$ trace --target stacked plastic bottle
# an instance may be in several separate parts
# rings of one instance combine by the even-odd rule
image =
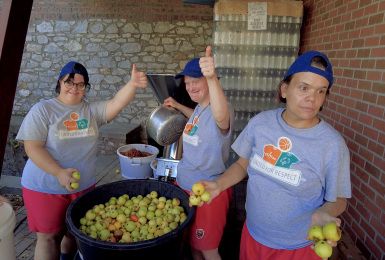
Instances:
[[[271,109],[280,106],[277,97],[277,91],[278,85],[287,69],[297,56],[299,48],[300,29],[302,21],[302,17],[285,16],[267,16],[267,26],[266,30],[248,30],[247,14],[214,14],[214,28],[213,35],[214,57],[216,61],[216,65],[220,80],[229,101],[233,106],[235,110],[235,132],[233,138],[234,140],[245,126],[250,118],[260,111]],[[231,158],[231,162],[237,158]]]

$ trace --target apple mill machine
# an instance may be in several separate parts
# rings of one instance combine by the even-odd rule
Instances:
[[[177,175],[177,165],[182,155],[182,134],[188,119],[179,111],[173,108],[165,107],[162,104],[167,97],[172,97],[178,102],[191,108],[195,107],[196,103],[191,100],[181,79],[175,79],[173,74],[153,74],[149,73],[147,76],[149,80],[149,84],[155,95],[158,101],[161,105],[152,111],[146,122],[146,128],[148,136],[154,140],[160,147],[163,152],[162,158],[156,158],[151,164],[151,166],[154,171],[154,178],[165,181],[174,181]]]

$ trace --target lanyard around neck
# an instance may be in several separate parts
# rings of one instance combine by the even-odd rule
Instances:
[[[194,115],[193,119],[194,118],[200,119],[199,118],[202,113],[203,113],[210,104],[210,103],[204,107],[199,113],[198,115]]]

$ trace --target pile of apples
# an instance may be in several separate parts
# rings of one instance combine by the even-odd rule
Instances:
[[[155,238],[163,235],[175,229],[188,218],[178,198],[167,199],[165,196],[158,197],[157,191],[152,191],[145,196],[141,195],[134,196],[130,198],[128,194],[124,194],[118,197],[111,197],[106,203],[93,206],[93,208],[88,210],[84,216],[80,220],[80,231],[85,234],[95,239],[106,241],[124,243],[138,242]]]
[[[332,254],[332,246],[326,241],[329,241],[336,242],[340,240],[341,236],[341,231],[340,229],[335,222],[329,222],[323,226],[315,225],[311,227],[308,231],[308,239],[313,241],[314,243],[314,248],[315,253],[323,259],[325,259],[329,258]]]
[[[208,202],[211,198],[211,196],[209,192],[205,190],[205,189],[204,185],[200,182],[196,182],[198,183],[194,183],[192,187],[192,194],[190,194],[189,199],[189,204],[192,206],[201,206],[204,204],[202,203]]]

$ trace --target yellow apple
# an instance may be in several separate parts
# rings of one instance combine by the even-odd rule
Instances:
[[[72,182],[70,185],[72,189],[78,189],[79,187],[79,183],[75,182]]]
[[[208,202],[211,198],[211,196],[209,192],[208,191],[204,191],[202,195],[201,196],[201,200],[204,202]]]
[[[317,255],[323,259],[325,259],[329,258],[332,254],[332,246],[330,245],[325,241],[319,241],[315,244],[314,249],[314,250]]]
[[[80,173],[78,171],[74,171],[72,174],[72,177],[77,180],[80,180]]]
[[[318,225],[313,225],[308,231],[308,240],[312,240],[316,242],[322,240],[324,240],[324,236],[323,234],[322,227]]]
[[[336,242],[340,240],[341,236],[341,231],[335,222],[330,222],[326,224],[325,224],[322,229],[325,239],[328,240]]]
[[[199,196],[195,195],[190,195],[189,200],[190,204],[193,206],[198,206],[201,202],[201,198]]]
[[[203,194],[205,190],[205,189],[204,185],[200,182],[198,182],[194,184],[193,183],[192,190],[194,194],[199,196]]]

